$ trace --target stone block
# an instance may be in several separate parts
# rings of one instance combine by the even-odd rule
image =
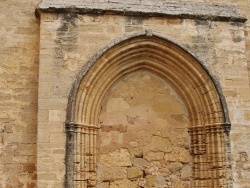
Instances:
[[[175,187],[176,188],[185,188],[183,187],[187,188],[191,188],[192,187],[190,182],[188,181],[184,181],[176,180],[172,182],[171,181],[171,186]]]
[[[151,140],[151,141],[150,145],[161,148],[169,146],[172,146],[172,144],[168,138],[164,138],[160,136],[153,136]]]
[[[88,24],[84,25],[80,27],[82,33],[83,32],[92,32],[90,33],[97,32],[103,32],[104,30],[104,26],[100,24]]]
[[[141,177],[143,177],[143,171],[141,167],[131,167],[127,169],[127,175],[128,179],[133,180],[137,179]]]
[[[36,169],[35,164],[29,163],[25,163],[27,164],[23,164],[23,172],[30,173],[34,172]]]
[[[110,167],[102,166],[101,168],[101,165],[98,169],[98,172],[101,180],[105,182],[106,181],[113,181],[121,179],[127,178],[127,172],[126,167]]]
[[[146,176],[146,183],[147,187],[160,187],[164,185],[166,185],[166,181],[164,177],[160,176],[155,176],[149,175],[151,176]]]
[[[61,115],[60,110],[49,110],[49,121],[52,122],[60,122],[61,118]]]
[[[178,172],[182,169],[183,165],[182,163],[176,162],[171,162],[168,166],[169,170],[173,173],[177,173]]]
[[[182,181],[186,181],[190,180],[190,179],[192,176],[192,169],[191,165],[185,165],[181,170],[181,179]]]
[[[119,167],[126,166],[132,166],[131,157],[129,151],[127,149],[121,148],[123,149],[119,149],[113,152],[111,152],[107,154],[102,154],[100,157],[100,163],[105,166],[109,167],[113,167],[115,166]]]
[[[46,143],[50,142],[50,133],[48,132],[39,132],[38,136],[36,137],[38,137],[37,141],[39,142],[37,143]]]
[[[145,159],[141,158],[134,158],[133,161],[133,166],[139,167],[140,166],[149,166],[149,162]]]
[[[153,6],[163,6],[163,2],[162,1],[158,1],[146,0],[142,0],[141,3],[142,5]]]
[[[11,133],[8,133],[4,134],[4,143],[12,143],[17,142],[18,143],[22,143],[23,137],[23,135]]]
[[[134,157],[138,158],[142,158],[143,157],[143,153],[142,148],[138,147],[136,148],[132,148],[131,151],[133,153]]]
[[[22,143],[33,144],[35,144],[37,141],[37,135],[35,134],[26,134],[22,136]]]
[[[67,134],[63,133],[57,132],[59,133],[50,133],[50,143],[62,143],[63,146],[63,142],[64,144],[66,139],[66,135]]]
[[[110,188],[129,188],[127,187],[132,188],[137,188],[137,185],[135,184],[131,181],[127,179],[122,179],[124,180],[118,180],[110,183]]]
[[[191,162],[191,156],[189,150],[187,149],[182,148],[178,147],[169,147],[164,149],[165,151],[164,160],[169,161],[173,161],[171,162],[177,161],[175,162],[179,161],[177,162],[187,163]]]
[[[149,161],[158,161],[163,159],[164,157],[164,152],[154,152],[153,151],[146,153],[144,156],[144,158],[148,160]]]
[[[123,32],[122,31],[122,26],[118,25],[109,25],[107,26],[106,27],[106,32],[110,34],[119,33]]]
[[[105,146],[109,146],[111,144],[122,144],[124,140],[124,134],[116,131],[108,131],[110,132],[100,133],[101,139],[102,141],[100,145],[102,146],[100,147]]]
[[[57,176],[56,173],[40,173],[42,174],[38,174],[38,178],[42,179],[40,180],[45,180],[56,181],[57,180]]]
[[[110,187],[110,183],[108,182],[102,182],[101,184],[101,188],[109,188]]]

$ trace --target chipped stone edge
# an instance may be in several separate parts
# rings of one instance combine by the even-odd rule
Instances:
[[[246,17],[239,13],[236,7],[232,5],[230,6],[218,5],[203,3],[187,3],[181,4],[176,3],[168,5],[162,7],[158,6],[133,5],[130,5],[125,7],[119,4],[115,4],[115,7],[110,4],[105,4],[108,6],[100,7],[101,4],[93,5],[65,6],[63,5],[48,5],[40,4],[38,8],[35,9],[35,17],[40,18],[40,13],[67,13],[84,14],[107,15],[114,15],[133,16],[156,17],[164,17],[186,19],[206,20],[219,21],[238,22],[243,23],[247,21]]]

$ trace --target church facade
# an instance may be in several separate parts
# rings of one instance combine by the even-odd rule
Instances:
[[[237,1],[212,1],[197,0],[185,1],[119,0],[96,0],[80,1],[50,0],[36,1],[1,1],[0,26],[1,81],[0,152],[0,187],[18,187],[117,188],[149,188],[153,187],[162,188],[245,188],[250,186],[250,136],[250,6],[247,0]]]

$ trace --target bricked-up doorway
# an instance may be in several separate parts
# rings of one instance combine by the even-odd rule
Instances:
[[[138,185],[146,187],[228,187],[230,183],[230,148],[228,134],[230,126],[225,102],[219,86],[204,66],[193,56],[177,44],[147,31],[146,34],[121,39],[95,55],[83,68],[79,74],[72,88],[68,106],[66,127],[67,133],[66,176],[66,187],[137,187]]]
[[[166,81],[158,75],[146,69],[140,69],[124,76],[120,79],[110,88],[102,99],[99,120],[100,127],[98,148],[99,158],[97,161],[97,187],[122,187],[126,185],[131,188],[144,187],[166,187],[166,185],[174,187],[190,187],[192,174],[191,161],[191,157],[189,152],[190,144],[190,140],[188,132],[188,113],[184,103],[180,97]]]

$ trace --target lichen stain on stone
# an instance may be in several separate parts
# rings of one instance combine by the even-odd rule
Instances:
[[[80,55],[74,52],[77,45],[78,35],[79,34],[78,29],[78,23],[77,25],[78,19],[78,15],[73,13],[67,13],[69,14],[64,14],[60,15],[61,24],[57,30],[55,39],[54,41],[57,46],[55,48],[55,58],[59,60],[61,67],[66,68],[72,71],[76,71],[77,67],[78,68],[77,64],[80,58]]]
[[[238,176],[238,179],[242,179],[242,178],[246,177],[248,171],[249,173],[250,171],[250,165],[249,158],[247,152],[242,152],[238,153],[238,159],[236,161],[236,172]]]

